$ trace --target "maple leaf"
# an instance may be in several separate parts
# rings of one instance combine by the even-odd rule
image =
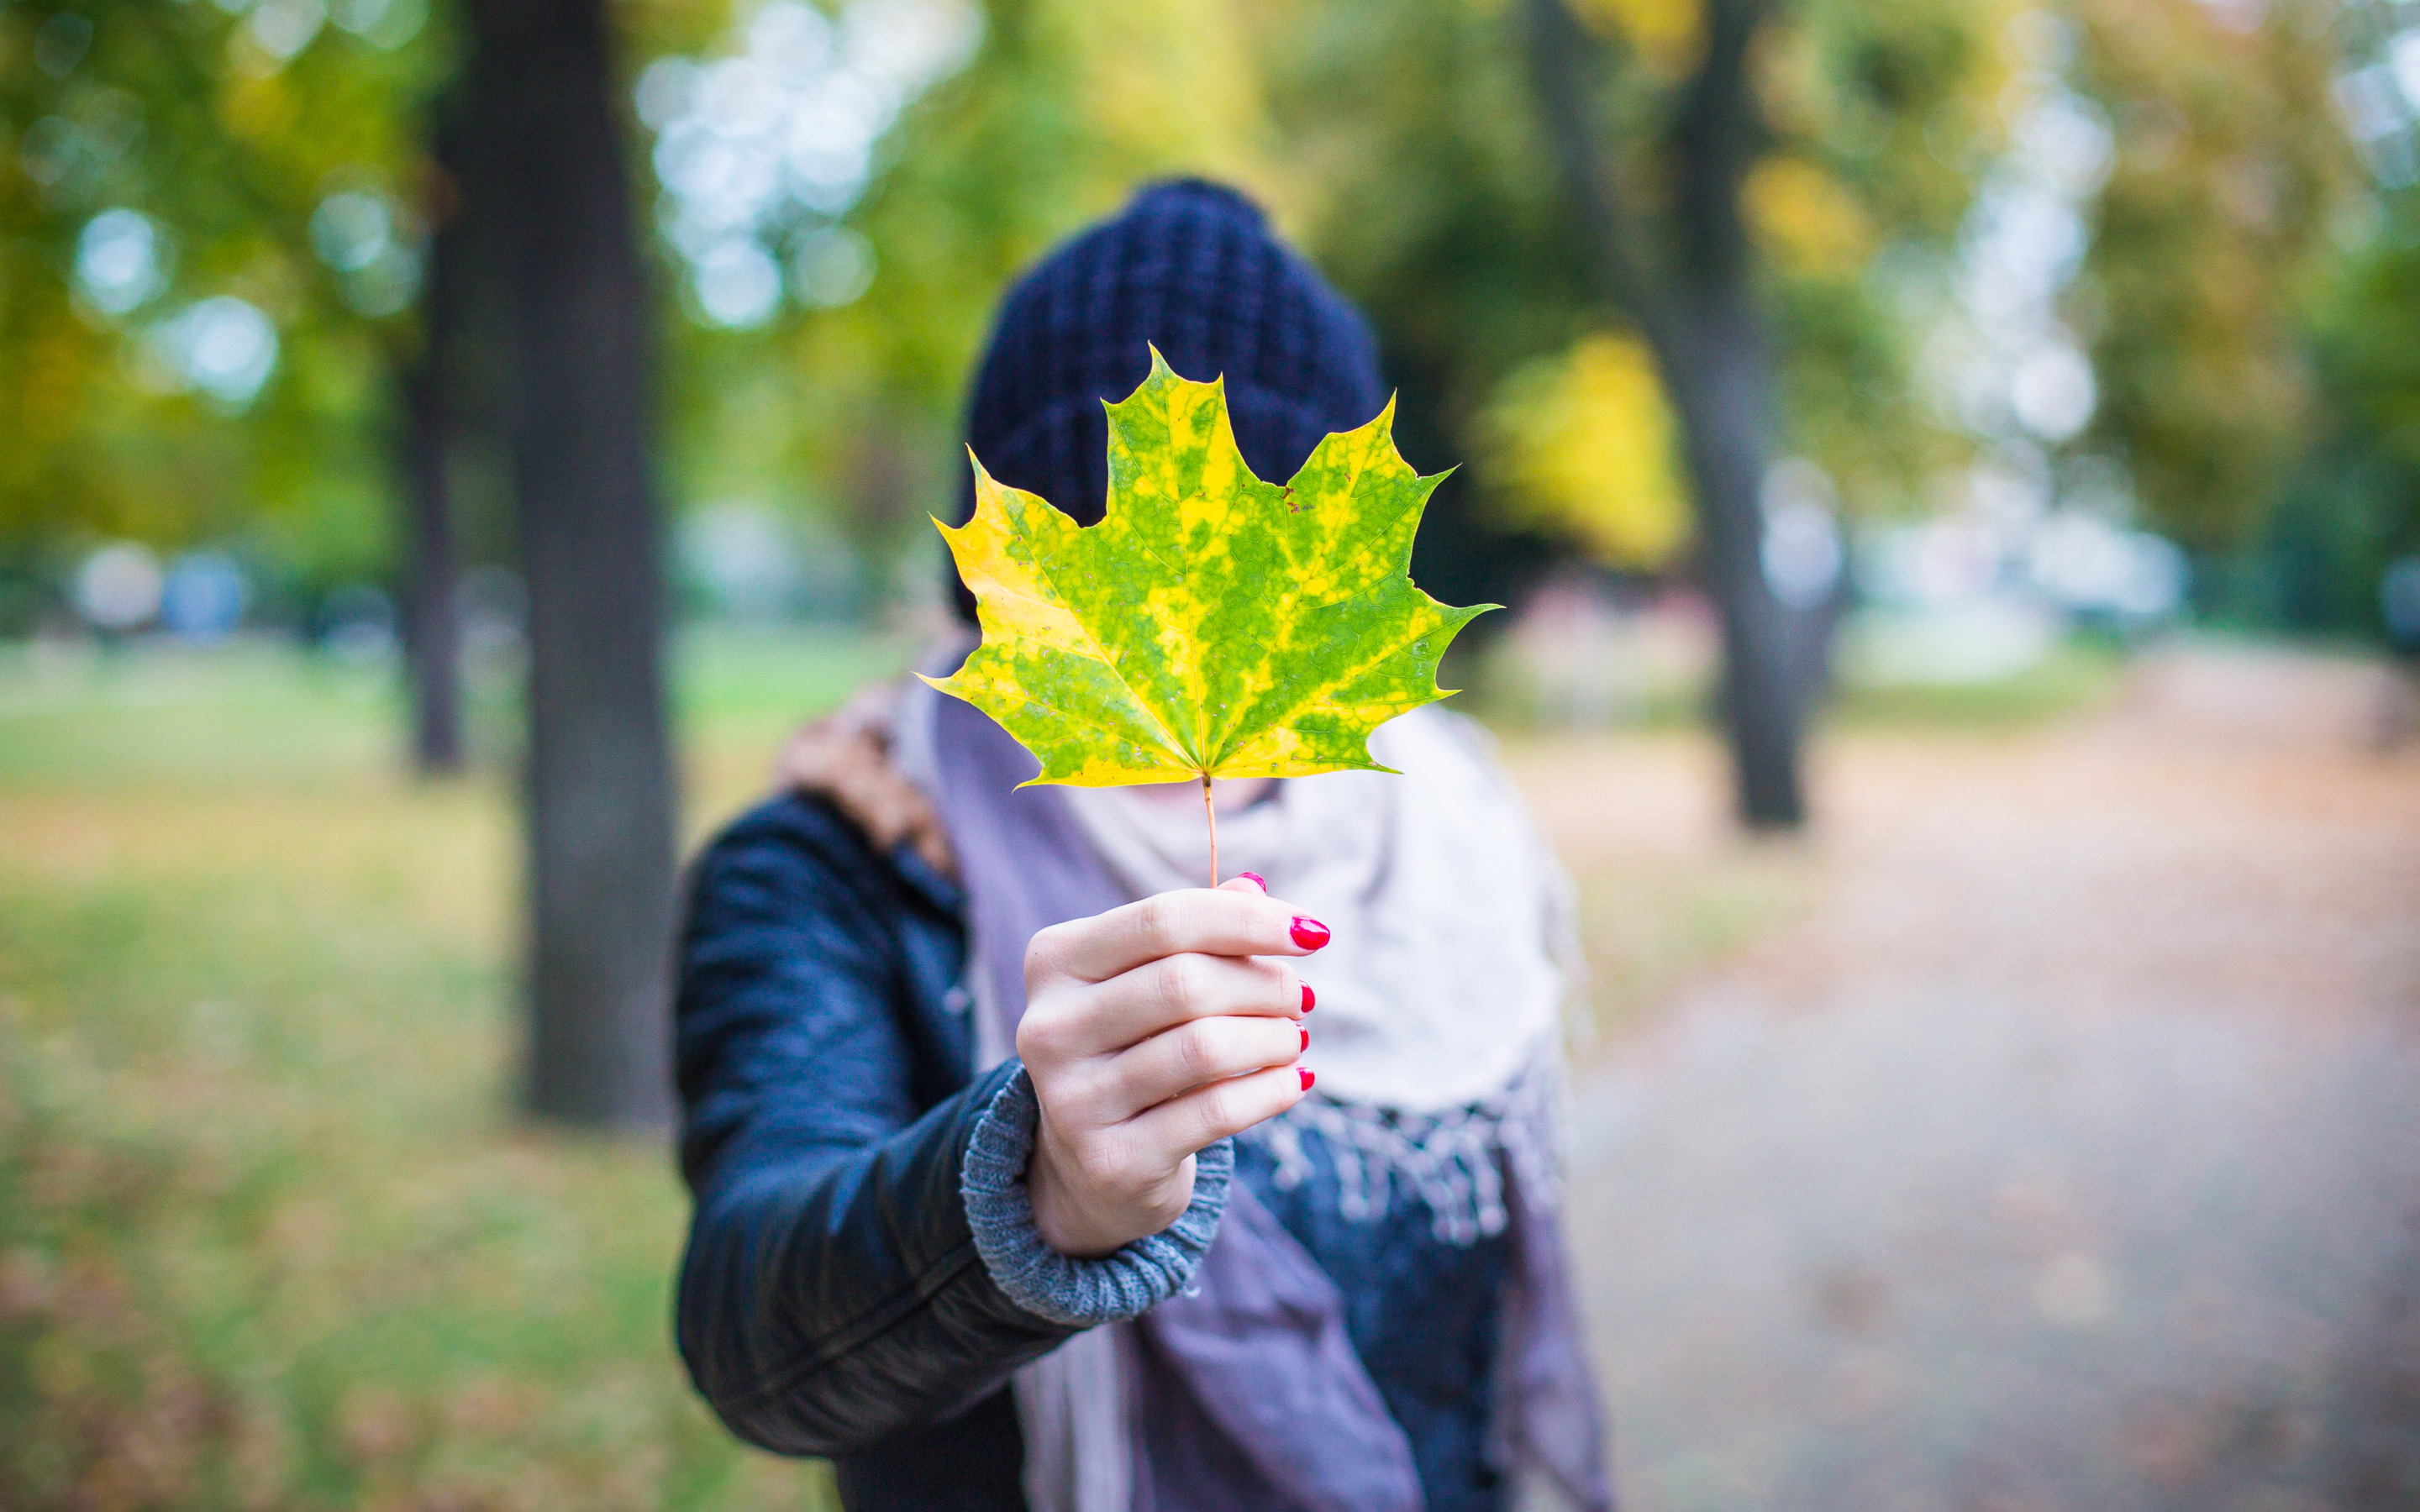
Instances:
[[[1448,695],[1435,682],[1439,658],[1460,626],[1493,606],[1446,607],[1412,584],[1405,568],[1426,500],[1446,474],[1416,475],[1392,445],[1393,403],[1361,428],[1326,437],[1284,486],[1251,474],[1233,440],[1222,383],[1181,378],[1154,348],[1149,378],[1125,400],[1109,405],[1109,491],[1104,519],[1085,528],[1035,495],[999,485],[976,460],[976,512],[965,527],[939,526],[979,610],[983,641],[953,676],[930,683],[988,713],[1042,763],[1033,783],[1106,786],[1193,779],[1218,778],[1293,777],[1346,769],[1390,771],[1369,755],[1368,733],[1388,718]]]

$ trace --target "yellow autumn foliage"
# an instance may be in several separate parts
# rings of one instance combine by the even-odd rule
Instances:
[[[1752,171],[1744,187],[1745,208],[1762,248],[1785,272],[1840,276],[1857,271],[1873,253],[1874,230],[1863,209],[1838,180],[1812,164],[1794,159],[1776,156],[1762,161]]]
[[[1696,67],[1702,40],[1700,0],[1573,0],[1573,10],[1584,25],[1598,34],[1624,38],[1650,70],[1674,78]]]
[[[1563,355],[1533,361],[1507,376],[1481,419],[1481,437],[1500,486],[1499,501],[1510,522],[1569,531],[1606,565],[1650,570],[1669,563],[1689,538],[1687,494],[1676,465],[1676,428],[1649,349],[1633,336],[1595,335],[1582,339]]]
[[[1264,147],[1265,114],[1240,10],[1224,0],[1164,0],[1148,6],[1053,5],[1049,8],[1082,80],[1078,99],[1093,131],[1134,179],[1185,171],[1228,179],[1267,194],[1273,177]],[[1115,198],[1122,198],[1130,182],[1116,184]]]

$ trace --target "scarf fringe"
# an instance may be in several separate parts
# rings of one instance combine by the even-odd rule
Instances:
[[[1500,1094],[1477,1103],[1438,1114],[1414,1114],[1313,1096],[1239,1136],[1266,1149],[1274,1161],[1273,1183],[1289,1192],[1315,1175],[1315,1165],[1303,1146],[1306,1133],[1326,1144],[1339,1181],[1339,1213],[1346,1222],[1371,1223],[1390,1211],[1398,1186],[1429,1207],[1436,1238],[1462,1246],[1504,1231],[1509,1219],[1504,1184],[1508,1173],[1541,1213],[1559,1206],[1560,1168],[1558,1143],[1562,1086],[1552,1055],[1532,1061]]]

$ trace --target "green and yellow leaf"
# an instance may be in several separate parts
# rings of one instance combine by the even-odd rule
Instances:
[[[1085,528],[1035,495],[999,485],[976,461],[976,513],[963,528],[939,527],[979,609],[983,642],[952,677],[932,684],[988,713],[1043,764],[1034,782],[1100,786],[1384,768],[1367,751],[1369,733],[1391,717],[1448,695],[1435,682],[1439,658],[1463,625],[1493,606],[1449,608],[1417,588],[1406,574],[1415,531],[1440,475],[1418,476],[1393,448],[1391,404],[1366,426],[1326,437],[1287,485],[1255,478],[1235,447],[1222,384],[1179,378],[1154,350],[1151,375],[1126,400],[1109,405],[1109,490],[1105,518]]]

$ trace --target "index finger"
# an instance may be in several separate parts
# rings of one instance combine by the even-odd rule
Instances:
[[[1029,964],[1090,982],[1103,981],[1154,960],[1179,953],[1302,956],[1326,945],[1329,933],[1324,925],[1255,890],[1195,888],[1165,892],[1089,918],[1056,925],[1035,933],[1029,949]]]

